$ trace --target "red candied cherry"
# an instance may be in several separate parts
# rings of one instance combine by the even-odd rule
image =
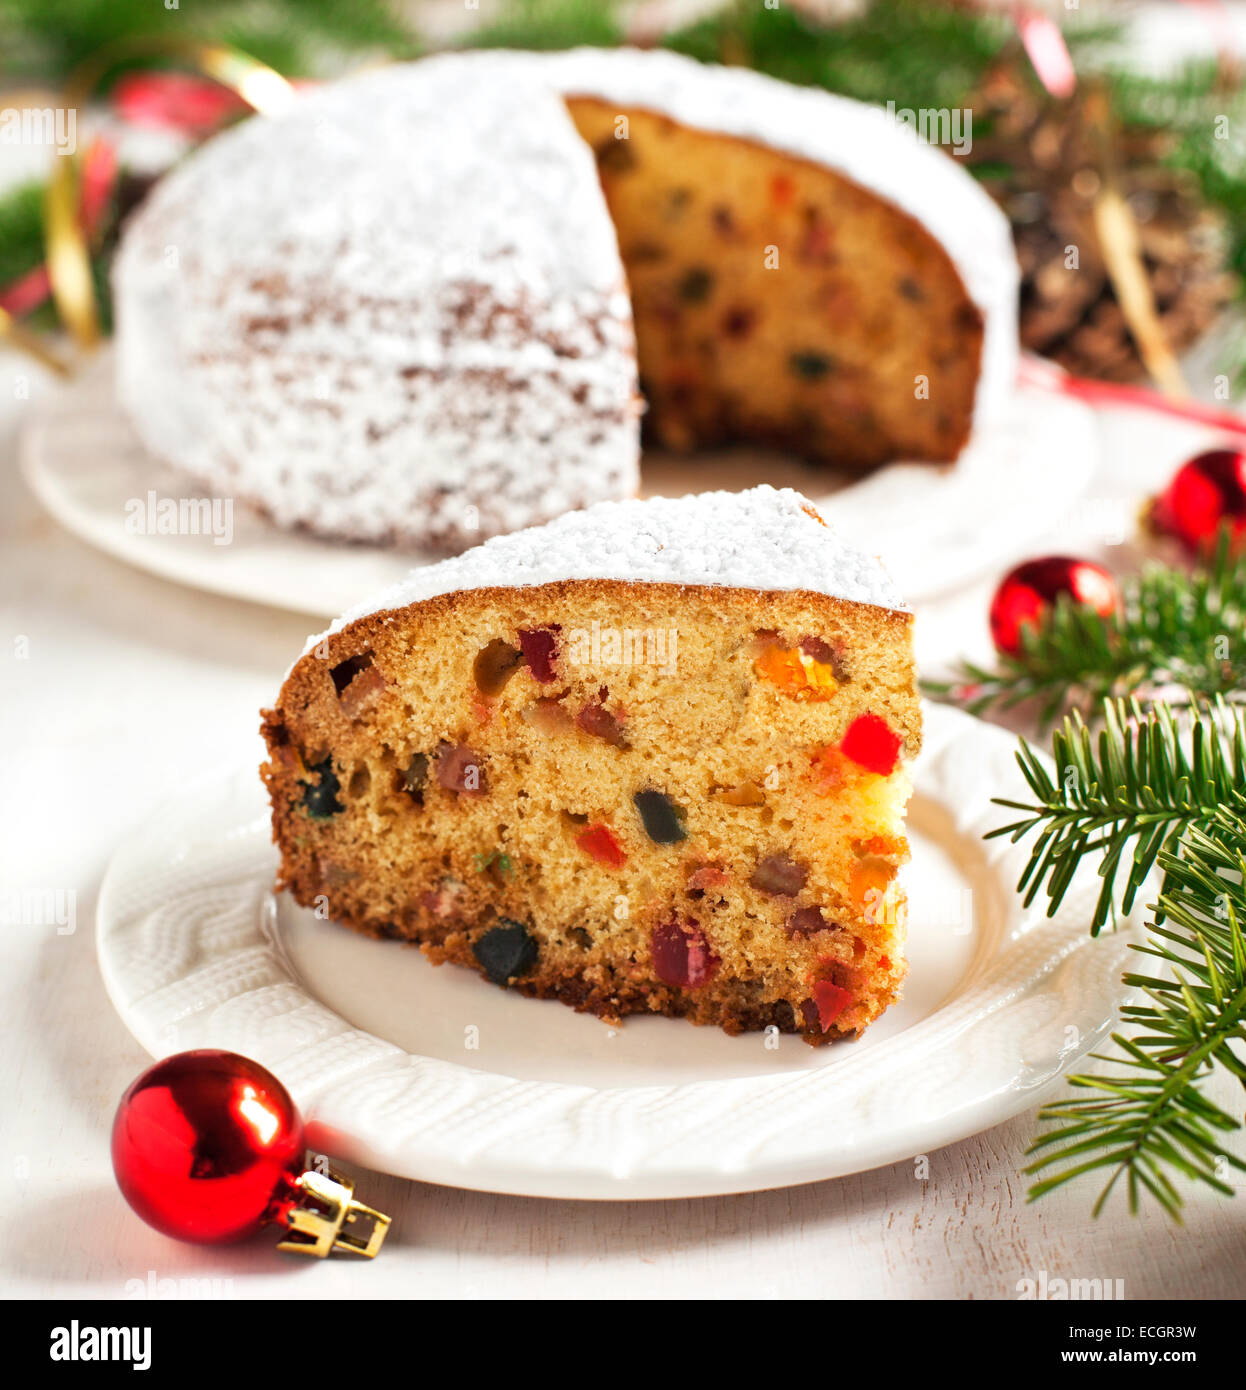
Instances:
[[[680,988],[696,988],[705,984],[711,979],[718,962],[697,924],[690,919],[683,922],[677,919],[660,924],[652,933],[651,944],[654,972],[666,984]]]
[[[840,743],[840,751],[848,758],[868,771],[881,775],[890,775],[897,767],[902,740],[879,715],[866,713],[859,716],[852,722]]]
[[[611,829],[603,823],[595,823],[576,836],[575,841],[576,845],[596,861],[612,868],[623,867],[628,857]]]
[[[1110,616],[1116,608],[1118,599],[1116,584],[1107,570],[1092,561],[1057,555],[1029,561],[1015,567],[1001,581],[993,597],[990,609],[990,626],[995,645],[1000,652],[1016,657],[1022,650],[1022,629],[1036,625],[1061,594],[1066,594],[1076,603],[1088,606],[1103,617]]]
[[[551,683],[557,679],[555,667],[557,640],[557,634],[561,629],[557,624],[548,628],[519,631],[518,636],[523,658],[534,678],[541,683]]]
[[[813,1004],[821,1030],[825,1033],[854,1000],[852,992],[830,981],[817,981],[813,986]]]

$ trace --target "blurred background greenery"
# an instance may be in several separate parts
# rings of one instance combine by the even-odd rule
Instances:
[[[1127,381],[1146,373],[1116,299],[1105,256],[1095,254],[1094,193],[1109,168],[1132,212],[1159,319],[1175,351],[1198,343],[1241,291],[1246,264],[1246,144],[1235,135],[1243,110],[1240,71],[1209,43],[1203,56],[1158,72],[1130,64],[1127,10],[1110,4],[1054,5],[1080,78],[1073,96],[1053,97],[1036,78],[1015,22],[1014,9],[963,0],[787,0],[773,8],[756,0],[302,0],[104,0],[0,0],[0,83],[12,92],[61,86],[78,65],[136,39],[204,39],[242,50],[292,78],[320,80],[378,61],[407,59],[446,46],[560,47],[631,42],[665,45],[703,60],[747,65],[792,82],[817,85],[869,102],[917,108],[967,108],[973,112],[973,146],[964,161],[1010,216],[1022,269],[1023,342],[1080,374]],[[0,193],[0,293],[43,258],[42,194],[37,184],[25,183]],[[124,178],[93,243],[103,266],[121,217],[143,187]],[[170,65],[168,58],[116,54],[96,91],[105,107],[122,71]],[[1084,248],[1078,277],[1063,273],[1067,246]],[[1246,375],[1246,348],[1229,344],[1231,374]],[[33,326],[55,326],[47,302],[31,311]],[[1216,118],[1226,121],[1230,139],[1213,135]]]

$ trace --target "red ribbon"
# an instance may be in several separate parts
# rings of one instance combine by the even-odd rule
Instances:
[[[238,94],[210,79],[187,73],[172,71],[139,71],[126,74],[114,86],[111,96],[112,106],[124,120],[139,126],[174,129],[195,138],[206,136],[227,120],[251,109]]]
[[[89,241],[93,240],[101,227],[117,177],[119,168],[116,152],[111,144],[97,137],[86,152],[83,159],[79,204],[79,214]],[[46,265],[39,264],[0,290],[0,308],[15,318],[23,317],[41,306],[50,296],[51,288]]]
[[[1134,408],[1188,420],[1230,433],[1246,434],[1246,418],[1235,412],[1193,401],[1171,399],[1145,387],[1077,377],[1063,372],[1057,365],[1027,354],[1020,362],[1018,384],[1074,397],[1096,406]]]

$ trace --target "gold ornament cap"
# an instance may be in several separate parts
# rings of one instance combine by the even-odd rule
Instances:
[[[373,1258],[380,1250],[390,1225],[390,1217],[355,1200],[353,1179],[326,1166],[323,1172],[311,1167],[293,1181],[298,1193],[285,1218],[291,1233],[277,1245],[279,1250],[323,1258],[337,1251]]]

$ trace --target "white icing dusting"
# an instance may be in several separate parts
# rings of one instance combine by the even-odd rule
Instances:
[[[796,491],[763,485],[741,493],[711,492],[682,497],[600,503],[584,511],[568,513],[543,526],[495,538],[456,557],[411,571],[404,579],[348,611],[325,632],[309,639],[306,650],[359,618],[451,593],[491,587],[520,588],[571,579],[605,579],[652,583],[725,586],[772,591],[809,590],[860,603],[909,612],[880,561],[843,542],[829,519],[818,520],[812,503]]]
[[[975,401],[975,429],[997,417],[1015,385],[1018,354],[1016,317],[1019,275],[1009,224],[1003,213],[956,158],[929,148],[883,110],[814,88],[795,86],[745,68],[707,65],[665,50],[583,48],[559,53],[516,55],[522,68],[535,64],[560,91],[660,112],[689,127],[733,135],[831,167],[914,217],[943,245],[985,321],[981,375]]]
[[[441,539],[460,544],[546,519],[571,507],[636,491],[639,448],[633,329],[615,234],[601,195],[593,160],[557,96],[540,81],[486,55],[448,56],[374,71],[306,94],[278,120],[255,117],[214,139],[160,183],[130,224],[117,264],[119,393],[147,446],[222,493],[256,501],[281,524],[371,540]]]
[[[634,493],[639,475],[633,323],[615,238],[589,152],[554,90],[661,110],[685,124],[744,137],[830,166],[916,217],[943,244],[987,322],[974,426],[993,418],[1014,384],[1016,265],[1005,218],[953,159],[923,147],[874,108],[735,68],[708,67],[662,51],[577,50],[564,54],[456,53],[374,71],[304,94],[281,119],[255,117],[213,140],[164,179],[131,221],[115,266],[119,395],[146,446],[217,492],[256,502],[281,525],[376,542],[461,544],[545,520],[575,506]]]

